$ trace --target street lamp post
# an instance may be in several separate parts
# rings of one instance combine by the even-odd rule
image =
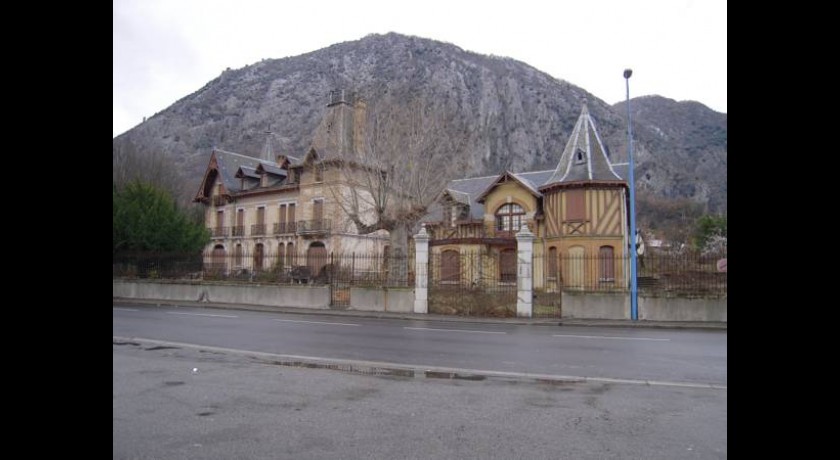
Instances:
[[[629,79],[632,75],[632,69],[624,69],[623,75],[626,83],[626,102],[627,108],[629,173],[628,175],[630,199],[630,249],[631,247],[630,270],[631,320],[638,320],[638,297],[637,274],[636,224],[635,199],[635,188],[633,146],[632,129],[629,90]]]

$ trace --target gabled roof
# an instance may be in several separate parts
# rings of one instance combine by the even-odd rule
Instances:
[[[537,190],[537,186],[531,182],[528,178],[519,177],[519,176],[508,171],[505,172],[496,177],[496,179],[488,185],[484,191],[476,198],[476,202],[483,203],[487,195],[499,184],[509,179],[510,179],[518,183],[536,197],[542,197],[542,194]]]
[[[498,176],[488,176],[464,179],[454,180],[449,183],[446,190],[449,192],[455,192],[450,194],[454,200],[455,194],[459,194],[463,197],[456,201],[461,202],[466,201],[469,208],[470,218],[475,219],[483,219],[484,210],[482,205],[478,204],[476,200]]]
[[[251,170],[256,170],[256,167],[262,163],[271,164],[260,159],[218,149],[214,149],[213,153],[216,157],[217,163],[217,169],[225,187],[229,193],[235,193],[241,191],[241,183],[236,177],[236,172],[243,166]]]
[[[249,166],[243,166],[245,165],[239,167],[235,175],[236,178],[248,177],[258,179],[260,179],[260,175],[256,171],[255,169]]]
[[[514,174],[517,178],[524,182],[526,181],[531,184],[533,188],[537,189],[545,183],[549,179],[553,172],[553,170],[544,170],[540,171],[533,171]]]
[[[299,157],[289,155],[285,155],[285,158],[289,160],[290,166],[295,166],[299,165],[303,163],[302,159]]]
[[[212,152],[200,189],[194,200],[199,201],[210,196],[213,192],[208,189],[216,179],[220,180],[225,193],[232,194],[252,189],[256,178],[258,185],[260,176],[256,172],[257,167],[262,166],[276,168],[273,162],[269,162],[259,159],[215,148]],[[245,189],[242,188],[243,182],[240,178],[246,178]]]
[[[607,155],[606,150],[596,128],[595,123],[590,115],[585,100],[580,115],[556,168],[551,176],[541,187],[546,187],[557,184],[588,181],[624,181],[613,168]]]
[[[471,198],[469,194],[457,190],[451,189],[446,189],[445,192],[451,197],[453,201],[469,206],[471,203]]]
[[[288,175],[287,170],[279,167],[273,164],[262,163],[256,168],[256,172],[258,175],[264,172],[273,175],[285,177]]]

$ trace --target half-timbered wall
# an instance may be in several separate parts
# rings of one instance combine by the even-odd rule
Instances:
[[[622,224],[623,220],[623,189],[587,189],[566,189],[548,192],[543,200],[546,228],[546,237],[589,236],[593,237],[606,236],[622,236],[625,231]],[[577,203],[582,194],[582,213]]]

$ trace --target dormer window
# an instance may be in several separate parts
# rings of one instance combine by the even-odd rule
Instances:
[[[459,211],[457,205],[446,205],[443,210],[444,210],[443,221],[444,226],[455,227],[457,219],[459,215]]]
[[[578,148],[576,151],[575,156],[575,164],[583,164],[586,160],[586,154],[582,149]]]
[[[315,182],[322,182],[323,180],[323,169],[322,165],[314,165],[314,168]]]

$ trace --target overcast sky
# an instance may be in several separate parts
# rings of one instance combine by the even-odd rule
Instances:
[[[113,135],[118,135],[198,89],[229,67],[234,69],[266,59],[298,55],[374,33],[394,32],[448,42],[472,52],[511,57],[580,87],[611,104],[625,99],[624,68],[631,67],[634,72],[630,82],[631,97],[655,94],[678,100],[696,100],[719,112],[727,111],[727,0],[415,0],[410,2],[393,0],[273,0],[113,0]]]

